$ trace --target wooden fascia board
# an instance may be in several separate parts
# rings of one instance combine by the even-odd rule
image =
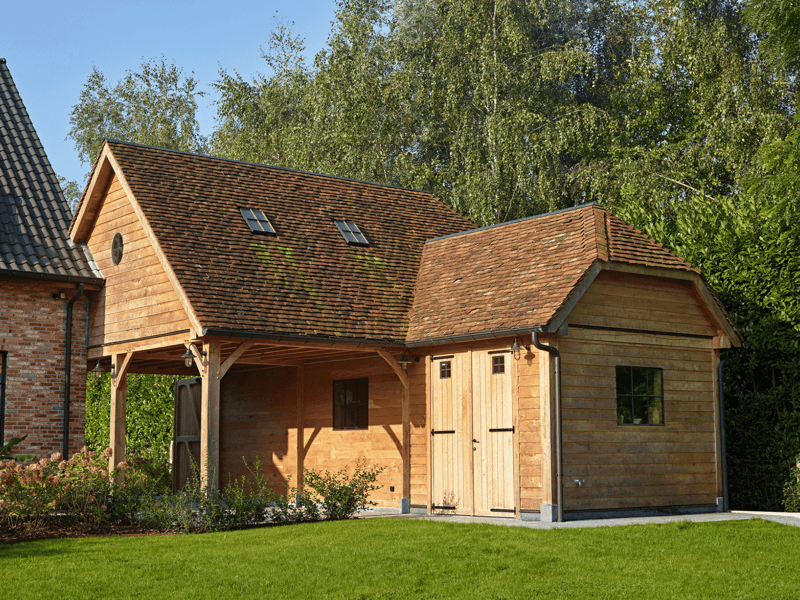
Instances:
[[[661,267],[654,267],[614,262],[603,262],[600,267],[604,270],[672,279],[678,279],[691,282],[696,292],[705,305],[706,309],[716,322],[718,329],[724,332],[734,346],[741,346],[743,339],[740,334],[733,328],[710,292],[708,285],[698,272],[679,269],[672,269]]]
[[[113,153],[109,151],[106,156],[120,182],[122,188],[125,192],[143,229],[171,284],[195,332],[196,337],[200,337],[203,328],[184,290],[165,255],[141,207],[135,197],[125,177],[122,169],[114,157]]]
[[[110,153],[109,146],[105,143],[97,162],[97,166],[94,170],[78,209],[78,213],[76,218],[69,228],[68,234],[73,242],[87,238],[86,234],[92,223],[97,212],[96,207],[99,202],[108,182],[110,172],[113,168],[108,159]]]
[[[574,288],[572,293],[567,300],[547,323],[548,331],[555,332],[560,328],[566,319],[568,315],[591,285],[601,270],[600,261],[595,261],[587,270],[584,274],[578,286]]]

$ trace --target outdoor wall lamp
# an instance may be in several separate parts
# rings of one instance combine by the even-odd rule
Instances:
[[[182,357],[187,368],[192,368],[194,356],[189,347],[188,346],[185,353]],[[204,349],[201,353],[202,357],[208,355]]]
[[[402,369],[405,373],[408,369],[409,365],[411,361],[408,357],[406,352],[404,350],[404,353],[399,362]]]
[[[512,344],[511,350],[516,361],[520,359],[522,347],[526,349],[526,351],[530,351],[530,345],[524,345],[520,346],[516,338],[513,345]]]
[[[104,371],[100,364],[100,360],[98,360],[94,369],[91,371],[94,375],[97,380],[101,379],[104,373]],[[112,379],[116,377],[115,371],[115,367],[113,363],[109,366],[111,367],[110,372]]]

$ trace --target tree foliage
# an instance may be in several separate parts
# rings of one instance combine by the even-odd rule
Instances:
[[[197,101],[204,93],[197,89],[197,82],[192,76],[182,77],[182,70],[162,58],[158,61],[143,62],[139,72],[128,70],[123,78],[110,88],[103,73],[94,67],[81,93],[79,101],[70,112],[70,130],[68,135],[74,142],[82,163],[93,164],[104,139],[116,139],[160,147],[203,153],[207,143],[200,133],[196,117]]]

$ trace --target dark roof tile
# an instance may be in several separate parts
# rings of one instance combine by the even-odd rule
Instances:
[[[76,246],[70,242],[67,233],[70,217],[68,205],[61,191],[55,174],[44,151],[16,88],[5,60],[0,58],[0,236],[2,251],[0,255],[0,273],[12,276],[16,273],[38,273],[57,279],[102,283],[102,276],[96,268],[85,246]]]

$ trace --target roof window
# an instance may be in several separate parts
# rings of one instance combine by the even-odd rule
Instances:
[[[272,235],[276,235],[276,231],[265,214],[261,211],[248,208],[240,208],[240,212],[251,230],[256,233]]]
[[[341,220],[334,220],[335,225],[349,245],[369,246],[369,243],[356,224],[352,222]]]

